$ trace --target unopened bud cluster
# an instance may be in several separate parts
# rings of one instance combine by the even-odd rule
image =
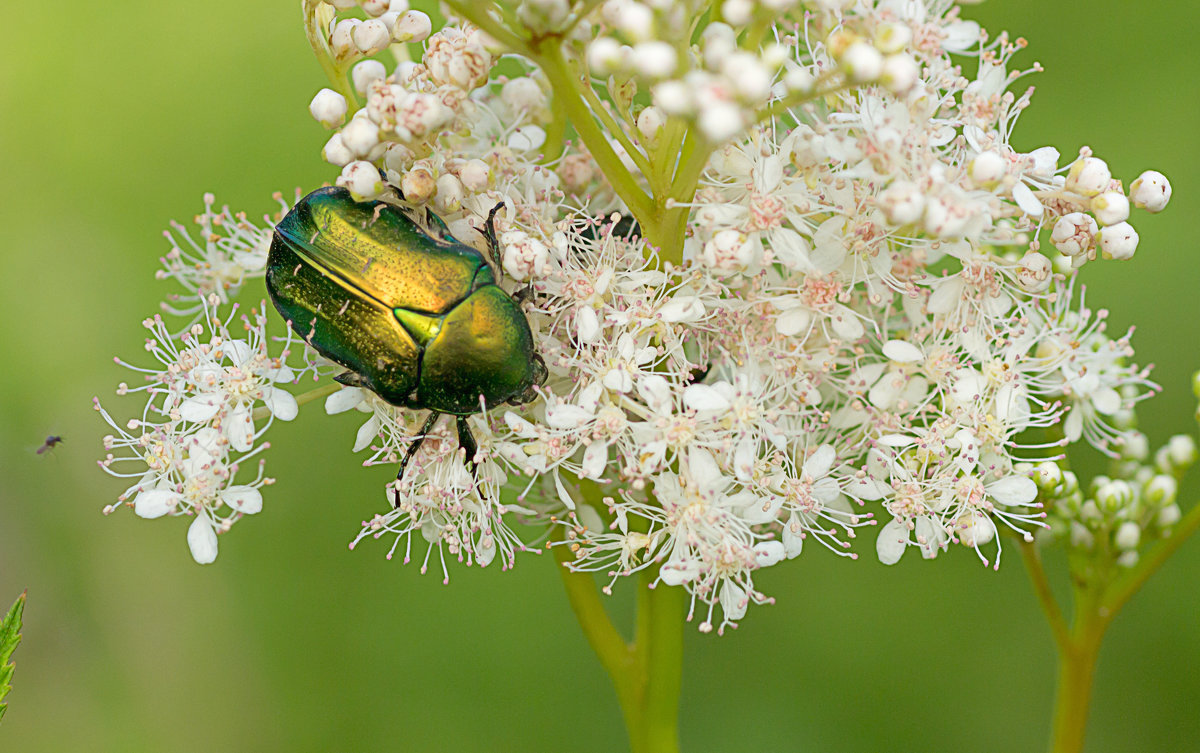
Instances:
[[[1113,462],[1113,473],[1096,477],[1082,487],[1074,472],[1062,469],[1056,461],[1045,461],[1034,466],[1022,465],[1022,470],[1030,474],[1036,484],[1047,511],[1046,536],[1055,539],[1072,551],[1085,552],[1094,558],[1106,558],[1123,567],[1134,566],[1145,547],[1168,535],[1182,516],[1177,497],[1179,480],[1198,457],[1195,441],[1188,435],[1176,435],[1150,456],[1145,436],[1132,430],[1126,436],[1125,452]]]

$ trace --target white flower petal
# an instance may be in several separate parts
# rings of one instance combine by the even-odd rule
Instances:
[[[1028,477],[1011,475],[992,482],[985,485],[988,495],[997,502],[1004,505],[1013,506],[1025,505],[1033,501],[1037,496],[1038,491],[1035,482]]]
[[[787,554],[784,545],[777,541],[765,541],[755,545],[754,550],[756,563],[759,568],[772,566],[783,560]]]
[[[202,394],[186,399],[179,407],[180,415],[184,420],[197,423],[201,423],[209,420],[217,414],[223,401],[221,396],[213,394]]]
[[[699,411],[713,411],[718,412],[727,411],[731,406],[730,402],[717,390],[712,386],[704,384],[693,384],[684,389],[683,402],[689,408]]]
[[[1096,390],[1091,394],[1091,400],[1093,405],[1098,412],[1104,415],[1112,415],[1118,412],[1121,407],[1121,398],[1117,391],[1108,387],[1104,387]]]
[[[340,390],[328,396],[325,401],[325,409],[327,414],[332,415],[350,410],[358,406],[366,397],[364,390],[357,387],[342,387]]]
[[[748,599],[745,591],[731,580],[726,580],[721,590],[719,599],[722,609],[724,618],[731,621],[741,619],[745,615],[748,605]]]
[[[230,446],[239,451],[244,452],[249,451],[253,446],[255,430],[252,412],[247,401],[239,401],[235,407],[232,413],[226,417],[223,427],[226,436],[230,441]]]
[[[599,479],[608,461],[608,447],[606,443],[601,441],[594,441],[587,446],[582,459],[580,475],[585,478]]]
[[[1030,188],[1025,183],[1019,182],[1012,187],[1012,195],[1014,200],[1023,211],[1030,216],[1036,218],[1041,217],[1044,211],[1043,205],[1035,196]]]
[[[376,415],[372,414],[370,418],[358,429],[353,447],[351,452],[358,452],[368,447],[378,434],[379,426],[379,421]]]
[[[277,420],[292,421],[298,414],[298,404],[294,396],[286,390],[273,387],[264,387],[263,402]]]
[[[901,363],[918,362],[924,360],[924,355],[920,348],[906,341],[898,340],[890,340],[883,345],[883,354],[893,361]]]
[[[245,340],[229,340],[223,343],[221,347],[229,361],[233,364],[239,366],[251,360],[253,353],[251,346]]]
[[[865,331],[861,322],[851,309],[838,303],[833,308],[831,319],[831,325],[835,333],[844,340],[853,341],[862,337]]]
[[[596,312],[589,306],[582,306],[576,309],[576,314],[575,318],[577,333],[580,342],[592,344],[598,341],[601,331],[599,321]]]
[[[158,518],[174,510],[176,505],[181,498],[180,494],[170,490],[154,489],[141,492],[134,500],[134,511],[140,517],[148,519]]]
[[[592,418],[592,414],[583,408],[569,403],[557,403],[546,408],[545,413],[546,424],[555,429],[574,429]]]
[[[217,536],[208,518],[203,515],[198,515],[189,527],[187,535],[187,541],[192,555],[195,561],[200,564],[208,564],[214,562],[218,551]]]
[[[824,477],[832,467],[833,463],[836,458],[836,451],[829,445],[820,445],[804,462],[802,468],[802,472],[806,475],[816,479]]]
[[[886,565],[892,565],[899,561],[905,550],[909,539],[909,532],[906,526],[900,523],[897,519],[893,519],[883,526],[878,535],[876,541],[877,554],[880,562]]]
[[[260,512],[262,508],[262,496],[258,489],[245,485],[233,485],[221,493],[222,500],[230,507],[245,514],[254,514]]]

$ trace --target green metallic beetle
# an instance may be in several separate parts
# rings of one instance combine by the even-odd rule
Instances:
[[[316,190],[300,200],[275,228],[268,258],[266,282],[273,303],[295,332],[319,353],[349,369],[334,378],[343,384],[367,388],[392,405],[431,411],[418,439],[411,444],[401,462],[397,480],[441,414],[456,415],[459,441],[470,464],[478,449],[465,418],[500,403],[522,404],[536,398],[535,386],[545,382],[547,367],[534,349],[533,335],[517,300],[497,285],[497,274],[479,251],[453,238],[443,220],[428,211],[425,218],[433,236],[397,206],[378,201],[356,202],[345,188],[329,187]],[[494,261],[500,257],[493,223],[497,204],[483,231]]]

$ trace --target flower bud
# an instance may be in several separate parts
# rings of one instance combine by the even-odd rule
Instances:
[[[342,95],[328,88],[322,88],[314,97],[309,106],[310,112],[315,119],[327,128],[332,128],[338,126],[344,121],[348,107],[346,100]]]
[[[623,46],[616,40],[610,37],[601,36],[594,40],[587,48],[586,57],[588,66],[593,75],[606,76],[624,68],[629,48]]]
[[[366,14],[371,17],[378,17],[387,12],[390,8],[391,0],[360,0],[360,4]]]
[[[391,41],[391,35],[385,23],[378,19],[368,19],[355,26],[352,31],[352,37],[355,47],[364,55],[371,55],[385,48]]]
[[[1134,498],[1134,490],[1128,482],[1121,480],[1111,480],[1098,487],[1095,497],[1096,503],[1100,509],[1108,513],[1114,513],[1133,502]]]
[[[987,188],[993,188],[1006,174],[1006,164],[1004,158],[998,153],[994,151],[987,151],[981,153],[972,160],[968,167],[968,175],[976,185]]]
[[[996,526],[987,515],[979,512],[970,512],[958,518],[954,525],[958,534],[959,540],[964,546],[977,547],[987,544],[994,539],[996,532]]]
[[[681,81],[663,81],[652,88],[652,95],[654,103],[669,115],[681,115],[691,113],[694,108],[694,102],[690,88]]]
[[[424,12],[417,10],[408,10],[398,17],[392,28],[392,38],[397,42],[421,42],[426,40],[432,32],[432,23],[430,17]]]
[[[339,167],[347,165],[354,160],[354,153],[344,145],[341,133],[334,133],[323,148],[322,153],[323,158],[328,162]]]
[[[511,230],[502,234],[500,239],[503,250],[503,268],[515,280],[523,282],[542,274],[549,257],[549,248],[541,241],[520,230]]]
[[[908,181],[899,180],[892,183],[879,195],[879,205],[889,222],[896,225],[905,225],[913,223],[919,220],[923,214],[925,206],[925,198],[923,193],[917,185]]]
[[[432,171],[426,164],[418,162],[402,177],[401,190],[406,200],[415,203],[423,203],[429,200],[436,193],[437,184]]]
[[[1100,224],[1105,226],[1117,224],[1128,219],[1129,215],[1129,201],[1125,195],[1116,191],[1108,191],[1095,196],[1090,203],[1090,209]]]
[[[354,8],[358,0],[325,0],[332,6],[339,10],[348,10]]]
[[[654,79],[665,78],[673,73],[677,64],[676,54],[673,46],[666,42],[660,41],[647,41],[634,45],[631,60],[633,67],[643,76]]]
[[[1078,478],[1073,471],[1065,470],[1063,473],[1062,487],[1059,493],[1064,497],[1076,494],[1079,490],[1079,485]]]
[[[356,48],[353,38],[353,30],[361,23],[360,19],[341,19],[333,29],[330,38],[330,47],[336,58],[343,59],[356,52]]]
[[[371,163],[363,161],[355,161],[346,165],[336,182],[340,186],[346,187],[356,201],[365,201],[377,198],[384,193],[385,188],[377,167]]]
[[[908,54],[893,54],[884,58],[879,81],[893,93],[904,93],[913,88],[920,76],[920,68],[916,61]]]
[[[471,159],[460,169],[459,178],[466,190],[477,193],[486,190],[490,175],[490,166],[485,162],[478,159]]]
[[[379,141],[379,127],[367,117],[355,117],[341,130],[342,142],[355,156],[365,156]]]
[[[1139,544],[1141,531],[1138,525],[1130,520],[1122,524],[1117,530],[1114,536],[1114,542],[1117,548],[1124,550],[1128,550],[1135,549]]]
[[[445,214],[450,214],[460,210],[464,193],[463,185],[457,177],[448,173],[440,176],[436,182],[436,189],[433,202],[436,209]]]
[[[1129,197],[1135,207],[1154,213],[1162,211],[1167,205],[1171,197],[1171,185],[1167,178],[1159,172],[1150,170],[1144,172],[1131,183],[1129,193]]]
[[[647,144],[653,144],[658,133],[666,121],[666,117],[661,109],[654,106],[650,106],[645,108],[638,114],[636,124],[639,132]]]
[[[1062,484],[1063,480],[1063,473],[1061,467],[1056,463],[1052,461],[1044,461],[1036,466],[1033,479],[1041,491],[1048,493],[1052,492]]]
[[[1120,556],[1117,557],[1116,562],[1119,566],[1126,568],[1131,568],[1137,564],[1139,557],[1138,552],[1134,550],[1124,551]]]
[[[716,22],[708,25],[702,33],[701,46],[704,65],[710,70],[719,70],[726,57],[737,50],[736,33],[727,23]]]
[[[881,53],[888,55],[901,52],[906,48],[912,39],[911,27],[906,24],[895,22],[886,22],[878,25],[874,31],[873,37],[874,45]]]
[[[710,141],[721,143],[731,138],[741,132],[745,126],[744,116],[742,110],[729,102],[718,101],[707,105],[702,108],[697,123],[700,129]]]
[[[1029,293],[1041,293],[1048,289],[1053,279],[1053,265],[1047,257],[1037,252],[1029,252],[1021,260],[1016,276],[1018,284]]]
[[[717,232],[704,246],[700,256],[701,262],[719,273],[731,274],[745,269],[754,261],[755,249],[754,244],[743,234],[737,230],[728,229]]]
[[[1200,399],[1200,371],[1198,371],[1193,374],[1192,381],[1192,385],[1193,393],[1196,398]]]
[[[1084,157],[1076,161],[1071,167],[1065,180],[1065,188],[1089,197],[1094,196],[1108,189],[1112,179],[1110,170],[1105,162],[1101,159],[1093,157]]]
[[[863,83],[873,81],[879,78],[883,69],[883,56],[869,43],[858,41],[849,45],[838,61],[850,80],[859,83]]]
[[[1157,506],[1166,506],[1174,503],[1177,495],[1178,483],[1172,475],[1158,474],[1152,478],[1145,488],[1146,500],[1151,504]]]
[[[1111,259],[1126,260],[1133,257],[1136,251],[1139,237],[1133,227],[1126,222],[1120,222],[1103,228],[1098,235],[1098,245],[1105,259]]]
[[[381,62],[374,60],[362,60],[352,68],[352,78],[355,89],[361,95],[366,95],[368,86],[374,81],[386,78],[387,74],[386,68]]]
[[[1072,212],[1059,218],[1054,227],[1051,236],[1051,242],[1060,252],[1068,256],[1077,256],[1086,252],[1094,245],[1098,227],[1097,222],[1090,215],[1079,212]]]
[[[752,16],[754,8],[754,3],[750,0],[725,0],[721,7],[722,17],[730,24],[737,26],[742,26],[749,22]]]
[[[806,93],[812,90],[815,83],[815,78],[809,70],[800,66],[790,59],[784,63],[784,71],[783,82],[787,90],[794,93]]]
[[[1169,528],[1179,521],[1182,516],[1181,510],[1177,504],[1170,504],[1160,510],[1156,517],[1155,521],[1158,526],[1163,529]]]
[[[506,81],[501,90],[501,99],[512,109],[518,111],[538,110],[544,108],[547,103],[546,95],[538,84],[531,77],[523,76]]]
[[[1170,462],[1173,468],[1186,469],[1196,462],[1198,456],[1196,442],[1190,435],[1182,434],[1173,436],[1169,439],[1165,448]]]
[[[1125,433],[1122,437],[1120,445],[1120,454],[1122,458],[1130,460],[1141,461],[1146,459],[1149,454],[1149,444],[1148,439],[1145,434],[1137,431],[1130,431]]]

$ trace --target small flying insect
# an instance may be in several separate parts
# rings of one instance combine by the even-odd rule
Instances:
[[[57,435],[48,435],[42,445],[35,452],[40,455],[49,452],[55,448],[56,446],[64,441],[62,437]]]

